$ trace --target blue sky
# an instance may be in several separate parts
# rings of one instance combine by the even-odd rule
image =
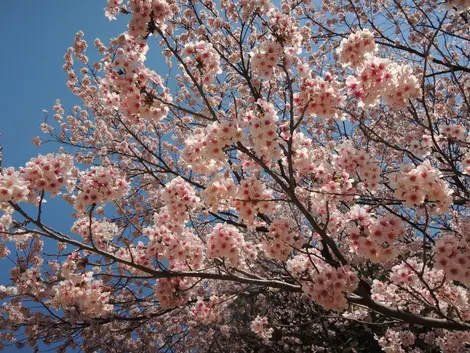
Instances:
[[[28,0],[4,2],[0,14],[0,27],[2,35],[2,54],[0,58],[0,65],[2,69],[0,92],[2,110],[0,121],[0,144],[4,147],[3,166],[21,166],[32,156],[40,152],[31,143],[31,138],[42,134],[38,126],[43,120],[43,108],[51,112],[56,98],[60,98],[66,108],[78,103],[65,85],[66,75],[62,68],[64,55],[68,47],[72,46],[75,34],[79,30],[83,30],[91,48],[95,38],[100,37],[106,44],[109,38],[114,37],[125,30],[125,19],[110,22],[104,15],[103,7],[107,4],[105,0],[50,0],[44,1]],[[58,146],[46,146],[40,149],[42,153],[56,150]]]
[[[44,120],[43,108],[51,112],[56,99],[60,98],[65,108],[70,107],[79,103],[66,87],[66,74],[62,68],[64,62],[63,57],[68,47],[72,46],[76,32],[82,29],[92,51],[93,41],[97,36],[106,44],[111,37],[115,37],[126,29],[126,18],[110,22],[104,15],[105,0],[16,0],[2,3],[0,14],[0,30],[2,34],[2,55],[0,55],[0,66],[2,70],[2,77],[0,85],[0,101],[2,109],[0,116],[0,143],[3,147],[3,166],[23,166],[32,156],[57,151],[58,145],[48,144],[38,149],[31,142],[32,137],[42,135],[39,126]],[[70,230],[70,215],[72,211],[70,207],[57,207],[64,202],[51,200],[46,206],[44,221],[62,230]],[[9,260],[1,260],[0,265],[0,284],[7,284],[9,280]],[[7,348],[4,352],[17,352],[16,347]],[[20,352],[33,352],[27,346]]]

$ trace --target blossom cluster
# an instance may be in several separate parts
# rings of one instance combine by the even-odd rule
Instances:
[[[143,234],[148,237],[149,241],[146,249],[146,253],[149,258],[155,258],[159,260],[167,259],[169,263],[169,268],[186,267],[194,269],[201,267],[204,257],[204,248],[200,239],[186,229],[180,233],[171,232],[165,225],[160,224],[143,229]]]
[[[293,151],[292,156],[292,160],[293,166],[296,171],[299,179],[304,175],[308,173],[315,173],[316,168],[319,163],[316,159],[317,159],[315,153],[316,151],[311,139],[307,138],[301,131],[295,131],[292,139],[293,143],[292,148]],[[282,138],[288,140],[290,136],[289,127],[289,123],[284,123],[286,124],[281,125],[281,134]]]
[[[181,177],[177,177],[168,183],[162,191],[161,196],[171,217],[173,222],[181,224],[185,222],[187,218],[187,213],[195,208],[198,204],[200,200],[192,186]]]
[[[279,60],[283,58],[284,50],[280,43],[276,41],[265,41],[254,50],[254,51],[250,53],[252,69],[254,73],[262,78],[267,79],[272,79],[276,71],[276,68]]]
[[[64,154],[49,154],[47,155],[40,155],[36,158],[32,158],[24,167],[20,169],[20,175],[22,179],[28,182],[30,190],[29,195],[30,201],[33,201],[37,196],[34,190],[49,192],[52,197],[58,194],[65,185],[71,192],[74,186],[73,169],[74,165],[72,156]]]
[[[406,107],[410,98],[416,98],[419,96],[420,88],[418,80],[413,74],[411,67],[395,63],[389,60],[372,56],[368,58],[358,71],[356,76],[347,76],[346,83],[349,94],[354,97],[360,99],[359,105],[366,107],[370,107],[374,106],[379,102],[379,98],[383,98],[384,102],[388,105],[393,108],[401,109]]]
[[[185,63],[187,67],[192,68],[191,72],[196,81],[206,85],[211,84],[215,79],[218,74],[222,73],[220,62],[220,58],[217,52],[211,43],[203,41],[199,41],[194,43],[187,43],[184,48],[183,53],[185,57]]]
[[[120,11],[120,5],[122,4],[123,0],[108,0],[107,6],[105,9],[105,16],[110,20],[115,20]]]
[[[456,141],[464,139],[466,134],[466,130],[464,126],[456,124],[451,124],[447,125],[442,128],[442,132],[447,138],[451,140]]]
[[[362,30],[351,33],[348,37],[342,40],[339,47],[336,52],[338,56],[338,62],[345,66],[355,69],[361,66],[364,62],[367,56],[368,55],[377,51],[377,46],[376,46],[373,33],[367,29]]]
[[[181,277],[172,277],[168,278],[162,278],[158,280],[154,288],[154,292],[157,299],[161,308],[171,308],[181,306],[185,304],[190,298],[190,289],[193,284],[191,280],[187,278]]]
[[[416,336],[412,332],[405,330],[397,330],[388,328],[384,336],[380,338],[378,338],[378,342],[383,351],[386,353],[405,352],[403,348],[407,348],[413,345],[416,340]]]
[[[436,268],[441,269],[444,271],[449,279],[458,281],[467,285],[470,285],[470,245],[466,237],[460,240],[453,236],[449,235],[445,235],[438,239],[435,244],[435,260]]]
[[[470,310],[468,305],[469,299],[467,291],[461,284],[455,284],[451,281],[449,281],[446,274],[436,266],[432,267],[423,264],[421,260],[417,258],[411,258],[392,267],[389,281],[385,281],[373,280],[371,293],[373,300],[385,305],[399,308],[401,310],[408,310],[414,313],[419,313],[427,309],[430,303],[437,301],[439,302],[439,311],[450,317],[459,317],[459,319],[466,321],[470,319]],[[435,345],[439,346],[447,340],[442,335],[443,341],[437,340],[435,336],[426,334],[426,337],[419,337],[425,340],[427,344]],[[452,337],[446,346],[449,352],[460,352],[460,350],[449,350],[452,346]],[[415,300],[418,298],[412,293],[419,293],[419,299]]]
[[[212,232],[208,235],[207,244],[207,257],[210,259],[223,259],[233,267],[238,267],[243,265],[245,259],[249,256],[253,256],[253,248],[244,240],[243,236],[236,227],[230,225],[218,223],[214,228]]]
[[[340,108],[346,98],[340,89],[340,86],[336,79],[330,74],[326,72],[324,80],[322,77],[308,78],[302,80],[299,93],[295,95],[294,102],[299,112],[326,119],[341,119],[343,115],[339,108]]]
[[[352,292],[357,288],[359,281],[357,276],[349,267],[345,266],[335,268],[325,262],[318,257],[319,254],[299,254],[287,261],[287,267],[291,274],[299,280],[302,285],[302,290],[310,296],[316,303],[329,310],[342,311],[347,307],[347,301],[345,295]]]
[[[223,166],[227,158],[224,148],[240,140],[242,136],[242,129],[232,122],[226,121],[221,123],[217,122],[213,123],[205,129],[200,131],[195,131],[185,142],[185,148],[182,154],[182,157],[191,169],[197,172],[208,174],[212,173]]]
[[[128,193],[129,185],[125,177],[120,174],[117,170],[111,168],[101,167],[92,167],[91,169],[81,172],[79,180],[79,191],[74,203],[74,207],[78,210],[82,210],[87,206],[108,202],[122,198]]]
[[[135,37],[139,36],[146,37],[149,33],[149,24],[152,23],[158,28],[164,29],[166,27],[165,23],[172,17],[174,12],[168,2],[164,0],[129,0],[127,6],[121,5],[123,1],[121,0],[108,0],[108,5],[105,9],[105,14],[108,19],[112,20],[116,19],[117,14],[121,11],[131,13],[132,17],[128,25],[130,34]],[[126,10],[128,6],[130,11]]]
[[[255,221],[255,217],[258,213],[265,214],[270,214],[274,212],[276,208],[276,203],[270,199],[272,199],[272,194],[259,179],[244,179],[238,186],[237,194],[233,203],[233,207],[237,210],[240,219],[241,219],[247,224],[252,225]]]
[[[276,111],[273,104],[259,99],[257,103],[261,112],[252,111],[248,111],[246,115],[246,119],[249,125],[250,136],[253,141],[253,150],[260,156],[264,156],[275,159],[280,156],[277,131],[278,127],[278,119]]]
[[[2,240],[6,240],[8,238],[5,232],[9,227],[12,224],[13,220],[12,213],[14,212],[12,207],[6,207],[6,205],[1,203],[1,198],[0,200],[0,209],[1,207],[3,213],[0,217],[0,237]]]
[[[203,323],[206,324],[211,323],[215,321],[217,321],[218,317],[217,313],[213,310],[213,307],[210,302],[205,302],[202,297],[198,297],[197,301],[193,307],[191,309],[191,314],[195,316],[198,320],[198,321]]]
[[[468,346],[470,343],[470,331],[451,331],[445,330],[442,334],[436,336],[435,341],[436,345],[441,349],[442,353],[457,353],[464,352],[468,350]],[[468,4],[467,7],[470,8],[470,4]]]
[[[420,139],[415,139],[411,141],[410,145],[410,149],[412,153],[419,157],[423,157],[430,153],[430,150],[433,142],[432,141],[432,137],[428,135],[424,134]]]
[[[102,101],[105,106],[111,107],[124,113],[126,117],[132,121],[138,120],[140,118],[153,122],[157,122],[166,116],[169,111],[168,104],[173,101],[168,89],[164,87],[163,80],[158,74],[144,65],[145,57],[149,48],[147,44],[144,40],[130,36],[126,32],[111,42],[116,47],[115,52],[111,51],[113,55],[113,62],[105,64],[106,77],[102,81],[101,88]],[[157,92],[157,87],[161,87],[161,92]]]
[[[275,219],[268,228],[267,239],[261,243],[267,255],[273,258],[277,259],[281,261],[285,261],[288,257],[291,252],[292,248],[291,247],[297,242],[295,238],[299,236],[293,232],[289,223],[287,220]]]
[[[251,323],[250,326],[251,331],[253,332],[266,343],[268,343],[271,338],[274,331],[273,327],[269,327],[269,325],[267,317],[263,317],[258,315]]]
[[[28,201],[28,196],[30,191],[29,186],[29,182],[23,179],[19,171],[16,171],[12,168],[6,168],[0,175],[0,202],[14,202],[16,203]]]
[[[90,217],[84,216],[75,221],[71,229],[72,233],[80,235],[85,241],[89,242],[93,242],[94,245],[101,249],[106,249],[106,243],[110,241],[117,235],[119,231],[118,226],[114,223],[107,220],[99,220],[92,218],[90,226]]]
[[[226,177],[222,175],[218,175],[214,177],[206,187],[206,189],[201,192],[200,195],[207,207],[213,212],[224,211],[229,208],[229,203],[236,195],[237,191],[237,187],[231,177],[226,178]]]
[[[54,295],[51,303],[57,308],[67,309],[72,307],[78,307],[80,314],[91,317],[100,317],[105,316],[112,312],[113,308],[113,305],[109,304],[110,293],[105,290],[101,281],[93,280],[93,272],[87,272],[79,276],[62,281],[53,287],[53,291]]]
[[[196,319],[198,323],[207,324],[213,323],[218,321],[222,319],[222,312],[231,301],[230,299],[225,296],[219,296],[213,295],[207,301],[202,297],[198,297],[196,302],[191,308],[191,312],[192,316]]]
[[[243,18],[245,22],[251,14],[256,10],[257,10],[261,13],[267,12],[268,11],[272,8],[272,4],[270,0],[242,0],[240,3],[242,11],[243,10],[242,14],[242,18]]]
[[[335,165],[344,170],[352,177],[356,177],[356,175],[365,189],[372,190],[377,190],[379,187],[381,170],[377,162],[365,151],[355,149],[349,142],[345,142],[338,146],[338,155],[335,156]]]
[[[88,57],[84,54],[88,47],[87,42],[83,39],[84,33],[80,31],[76,33],[74,43],[73,49],[74,51],[74,55],[78,60],[84,64],[87,64],[88,60]]]
[[[353,292],[357,287],[359,281],[355,273],[346,266],[336,268],[326,265],[318,275],[314,279],[314,283],[306,281],[302,283],[302,290],[306,293],[317,303],[326,309],[329,309],[339,311],[344,310],[347,306],[347,302],[345,294]]]
[[[302,52],[302,35],[300,30],[296,21],[292,21],[292,17],[273,7],[271,10],[268,10],[269,21],[272,29],[272,37],[276,38],[282,45],[286,54],[285,65],[288,66],[293,57],[296,56]],[[263,4],[263,0],[258,1]]]
[[[403,165],[401,172],[395,174],[392,180],[395,188],[395,195],[398,199],[403,200],[408,207],[418,206],[422,205],[427,201],[435,204],[431,211],[435,214],[441,214],[447,212],[453,201],[452,196],[452,191],[447,184],[441,177],[441,172],[437,169],[431,166],[429,160],[416,167],[413,165]]]
[[[469,175],[470,175],[470,152],[468,152],[464,154],[462,162],[463,172]]]
[[[398,242],[404,234],[404,229],[401,221],[392,215],[373,217],[364,210],[355,206],[348,214],[348,219],[358,225],[347,229],[351,242],[352,250],[356,251],[367,258],[374,263],[387,261],[395,258],[398,254],[397,248]]]
[[[137,265],[145,267],[151,267],[152,263],[152,257],[148,254],[147,247],[142,241],[138,241],[137,244],[133,244],[131,245],[118,248],[115,252],[116,256],[122,259]],[[131,265],[120,264],[120,267],[136,275],[143,275],[146,273],[138,269],[137,269]]]
[[[40,267],[31,267],[26,270],[18,275],[15,279],[15,284],[17,289],[19,293],[24,294],[31,294],[37,297],[44,297],[45,291],[43,279],[41,278],[41,274]]]

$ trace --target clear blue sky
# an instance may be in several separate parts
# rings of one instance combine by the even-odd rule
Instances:
[[[4,166],[16,166],[24,164],[31,156],[38,153],[38,149],[31,144],[31,138],[42,134],[38,126],[43,120],[43,108],[51,112],[56,98],[60,98],[66,107],[72,107],[77,102],[65,85],[66,75],[62,68],[64,55],[68,47],[72,46],[75,34],[78,30],[83,30],[90,46],[93,47],[93,40],[99,36],[106,45],[110,37],[115,37],[126,29],[125,19],[110,22],[104,15],[105,0],[48,0],[44,1],[30,0],[2,2],[0,14],[0,28],[2,35],[2,55],[0,55],[0,65],[2,69],[0,100],[2,109],[0,117],[0,142],[4,148]],[[53,151],[58,146],[45,146],[40,152]]]
[[[0,63],[2,73],[0,87],[0,102],[1,106],[0,119],[0,143],[3,147],[3,166],[20,166],[39,153],[43,154],[57,150],[58,146],[51,144],[38,149],[31,142],[31,138],[42,134],[39,127],[44,117],[42,109],[52,112],[52,107],[57,97],[62,100],[64,107],[71,107],[79,102],[75,99],[66,86],[66,75],[62,68],[64,55],[67,48],[73,45],[75,33],[82,29],[90,46],[93,50],[93,40],[98,36],[106,45],[110,37],[115,37],[126,29],[126,18],[110,22],[104,15],[105,0],[15,0],[2,2],[0,14],[0,32],[2,33]],[[52,201],[47,204],[45,222],[53,225],[62,230],[70,229],[70,218],[71,208],[54,206],[63,204]],[[1,260],[0,265],[0,284],[7,284],[9,280],[9,267],[8,260]],[[18,352],[12,347],[4,352]],[[26,347],[20,352],[33,352]]]

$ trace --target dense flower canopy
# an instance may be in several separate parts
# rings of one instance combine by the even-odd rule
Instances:
[[[65,352],[69,348],[89,352],[440,352],[451,353],[466,352],[470,344],[470,27],[470,1],[398,0],[357,1],[265,0],[109,0],[104,14],[111,20],[124,15],[128,20],[128,30],[107,42],[96,39],[92,50],[81,31],[64,56],[68,87],[82,103],[69,110],[58,99],[53,108],[55,122],[40,125],[44,133],[63,146],[59,153],[35,156],[21,168],[4,168],[0,176],[0,257],[12,259],[11,282],[0,285],[0,347],[12,345]],[[61,232],[43,221],[43,214],[53,211],[45,201],[58,196],[71,213],[70,232]],[[169,67],[152,70],[152,62],[159,53]],[[45,251],[45,242],[55,244],[55,252]]]

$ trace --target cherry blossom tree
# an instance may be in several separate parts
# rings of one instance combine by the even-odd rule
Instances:
[[[129,19],[127,31],[105,43],[96,38],[92,50],[80,31],[64,56],[68,87],[82,104],[65,108],[57,99],[52,120],[40,125],[46,137],[33,139],[36,144],[52,140],[60,144],[59,153],[35,156],[20,169],[4,167],[0,176],[0,255],[13,261],[9,282],[0,286],[0,322],[2,347],[27,345],[39,350],[101,352],[466,352],[470,343],[470,90],[470,0],[353,0],[323,1],[300,0],[109,0],[104,14],[111,20],[119,16]],[[58,196],[71,215],[70,231],[62,232],[43,221],[44,215],[55,211],[44,202]],[[151,69],[158,55],[168,68]],[[45,244],[53,243],[54,252],[46,251]]]

